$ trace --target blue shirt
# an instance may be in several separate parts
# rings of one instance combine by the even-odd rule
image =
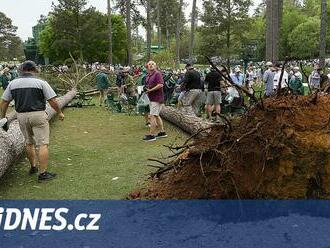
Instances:
[[[235,74],[233,74],[232,73],[231,78],[236,85],[243,86],[244,82],[244,78],[243,74],[240,73],[238,76],[235,72]]]

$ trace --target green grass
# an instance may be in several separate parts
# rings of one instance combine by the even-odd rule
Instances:
[[[64,122],[54,121],[51,125],[50,163],[49,170],[58,174],[58,179],[43,184],[37,183],[37,177],[28,175],[29,164],[25,158],[9,168],[4,177],[0,179],[0,199],[124,199],[128,193],[137,187],[142,187],[149,174],[154,169],[146,166],[149,158],[158,158],[168,155],[169,151],[162,145],[172,143],[181,143],[186,136],[182,132],[168,124],[166,126],[170,138],[151,143],[142,142],[142,137],[147,131],[144,125],[144,119],[140,116],[128,116],[124,114],[113,114],[99,107],[92,107],[80,109],[65,109],[66,120]],[[118,176],[119,180],[112,180]]]

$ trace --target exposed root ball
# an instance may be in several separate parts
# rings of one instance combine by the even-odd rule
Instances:
[[[142,197],[146,198],[167,199],[234,199],[238,198],[245,199],[292,199],[315,198],[330,198],[330,95],[319,96],[315,104],[310,101],[310,97],[286,97],[266,99],[263,103],[264,108],[254,108],[245,116],[232,125],[232,132],[225,131],[222,127],[214,127],[208,137],[197,140],[185,147],[185,151],[180,153],[175,161],[170,164],[167,170],[160,170],[150,182],[147,190],[142,193]]]

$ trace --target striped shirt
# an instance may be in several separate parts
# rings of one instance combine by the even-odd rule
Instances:
[[[56,97],[56,94],[49,84],[45,81],[42,80],[35,77],[31,74],[24,74],[23,76],[11,81],[4,93],[2,97],[3,100],[9,102],[13,100],[15,101],[15,108],[16,112],[21,113],[40,111],[46,110],[46,101]]]

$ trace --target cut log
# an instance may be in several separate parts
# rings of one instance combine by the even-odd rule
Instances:
[[[4,132],[3,130],[0,130],[0,177],[2,177],[8,167],[14,163],[20,157],[24,150],[24,145],[25,141],[23,135],[20,130],[18,122],[16,119],[16,113],[14,112],[9,115],[9,120],[10,124],[8,132]],[[65,107],[74,98],[77,93],[76,90],[72,90],[62,97],[58,98],[58,103],[61,109]],[[57,113],[49,106],[47,106],[46,113],[47,111],[50,121]]]
[[[164,107],[161,112],[160,114],[162,118],[180,128],[184,131],[190,134],[194,134],[200,131],[201,130],[209,128],[212,124],[213,123],[207,122],[201,118],[197,117],[193,114],[190,114],[176,108],[172,107]]]

